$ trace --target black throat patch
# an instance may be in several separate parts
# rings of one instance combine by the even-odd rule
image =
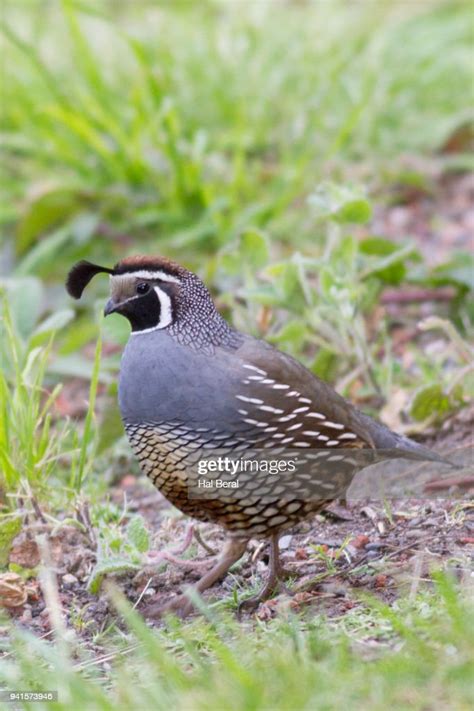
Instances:
[[[157,327],[159,325],[161,317],[161,302],[154,288],[151,288],[148,292],[142,296],[132,298],[120,305],[118,312],[127,318],[131,324],[132,332],[137,332]]]

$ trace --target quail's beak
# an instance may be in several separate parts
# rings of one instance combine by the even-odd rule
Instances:
[[[119,305],[112,298],[107,301],[107,302],[104,309],[104,316],[107,316],[114,312],[118,310]]]

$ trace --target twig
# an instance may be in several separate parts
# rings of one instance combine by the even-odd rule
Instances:
[[[438,491],[447,489],[453,486],[457,486],[463,488],[474,487],[474,476],[466,476],[462,477],[451,477],[444,479],[431,480],[425,484],[424,489],[426,491]]]
[[[426,289],[408,289],[404,290],[394,289],[386,289],[382,294],[380,300],[382,304],[403,304],[432,301],[451,301],[456,295],[456,290],[452,287],[445,287]]]

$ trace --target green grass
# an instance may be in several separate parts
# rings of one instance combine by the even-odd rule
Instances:
[[[454,709],[461,711],[470,707],[473,689],[473,603],[448,578],[437,579],[437,592],[426,593],[415,603],[402,602],[392,609],[380,604],[357,609],[340,620],[326,621],[318,616],[306,621],[290,615],[250,629],[229,617],[205,612],[207,619],[185,624],[174,621],[161,630],[149,630],[137,614],[118,598],[117,603],[126,621],[126,629],[108,632],[109,651],[94,657],[84,648],[78,655],[74,635],[65,631],[59,623],[55,629],[56,643],[36,639],[18,630],[7,657],[0,666],[0,678],[9,688],[58,690],[58,703],[36,705],[40,709],[87,708],[93,710],[144,708],[208,709],[332,709],[342,707],[353,709]]]
[[[8,68],[3,89],[2,132],[7,194],[4,222],[11,228],[14,219],[18,270],[22,273],[43,272],[59,278],[61,265],[51,266],[47,240],[57,250],[55,226],[67,224],[67,231],[59,239],[66,254],[119,255],[124,248],[118,241],[96,238],[97,228],[130,233],[133,241],[124,245],[127,251],[140,245],[190,259],[226,244],[249,225],[268,228],[275,239],[298,244],[314,240],[315,226],[304,216],[301,201],[327,173],[344,178],[351,165],[368,166],[366,170],[376,174],[381,163],[406,152],[434,150],[467,118],[466,89],[470,82],[472,28],[468,2],[424,3],[414,8],[395,2],[279,4],[265,3],[246,4],[244,13],[238,3],[185,4],[180,10],[164,4],[141,3],[133,7],[107,3],[54,3],[4,3],[4,56]],[[28,252],[43,234],[41,248]]]
[[[2,7],[0,49],[4,63],[0,117],[2,174],[0,312],[0,574],[6,567],[8,551],[25,515],[33,516],[38,502],[48,523],[83,527],[73,512],[87,502],[101,553],[91,587],[99,591],[102,571],[141,565],[144,548],[139,518],[134,536],[122,526],[127,511],[109,502],[109,480],[132,467],[115,403],[119,354],[109,348],[127,340],[127,326],[115,318],[100,321],[107,286],[98,279],[74,310],[63,289],[66,272],[77,258],[110,263],[132,252],[162,253],[195,269],[210,286],[224,315],[237,327],[269,339],[373,412],[402,394],[402,417],[421,429],[438,424],[465,404],[474,391],[469,372],[473,334],[472,271],[467,253],[455,253],[436,267],[428,266],[413,234],[395,243],[367,227],[373,207],[395,199],[404,186],[433,194],[432,161],[448,176],[473,162],[465,145],[449,157],[439,152],[446,140],[470,121],[473,24],[470,2],[388,2],[158,2],[5,0]],[[69,629],[64,628],[52,571],[40,572],[54,630],[50,638],[39,640],[9,621],[10,640],[1,635],[0,682],[11,688],[58,689],[60,702],[35,709],[288,709],[467,709],[472,701],[473,614],[469,589],[439,575],[409,598],[386,606],[364,599],[342,617],[325,620],[316,606],[307,616],[285,613],[270,622],[239,623],[231,615],[235,599],[204,610],[204,618],[151,630],[118,599],[122,620],[89,636],[84,609],[71,610]],[[410,367],[392,345],[393,318],[378,308],[384,288],[435,288],[451,286],[456,298],[425,319],[419,310],[403,312],[395,324],[408,329],[420,325],[425,334],[404,346]],[[74,379],[86,382],[87,416],[72,421],[58,414],[56,404],[62,385]]]

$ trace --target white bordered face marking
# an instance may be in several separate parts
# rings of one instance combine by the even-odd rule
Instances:
[[[180,279],[163,271],[159,270],[139,270],[135,271],[126,272],[123,274],[114,275],[110,278],[131,277],[140,279],[151,280],[158,280],[166,282],[180,283]]]
[[[157,325],[152,327],[136,331],[131,331],[131,336],[135,336],[144,334],[163,329],[170,325],[172,323],[173,319],[171,299],[169,295],[157,286],[154,286],[153,288],[160,302],[160,319]],[[140,294],[127,300],[129,301],[140,298]]]

